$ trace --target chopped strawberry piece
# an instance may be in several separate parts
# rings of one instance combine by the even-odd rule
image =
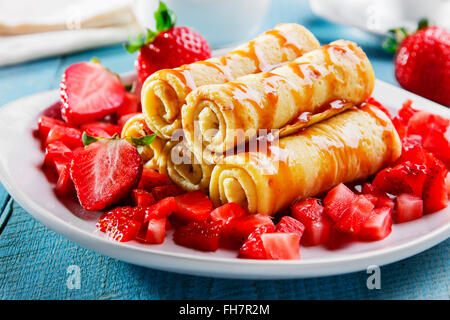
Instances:
[[[392,168],[387,168],[379,172],[375,177],[372,184],[376,190],[387,192],[392,194],[411,193],[421,196],[424,183],[428,173],[428,169],[426,165],[420,164],[414,164],[409,161],[407,161]]]
[[[413,116],[409,119],[408,126],[408,134],[414,134],[422,136],[426,134],[428,130],[432,129],[433,130],[437,130],[438,132],[445,133],[446,130],[450,123],[450,120],[444,118],[438,115],[423,111],[419,111],[412,115]]]
[[[448,167],[450,167],[450,143],[445,136],[445,134],[434,129],[430,129],[427,133],[423,138],[423,147],[444,163]]]
[[[122,116],[130,114],[137,113],[140,111],[138,98],[135,94],[127,92],[123,101],[122,105],[117,109],[116,113],[118,118],[122,117]]]
[[[55,188],[55,192],[60,196],[68,196],[73,195],[75,190],[70,176],[70,163],[66,162],[65,166],[63,166],[59,173],[59,177],[56,184]]]
[[[88,211],[101,210],[117,202],[130,194],[132,189],[136,187],[142,172],[142,161],[137,149],[125,140],[113,139],[103,139],[90,144],[84,149],[76,153],[71,166],[71,176],[76,189],[78,198],[83,208]]]
[[[177,228],[175,230],[173,238],[175,243],[179,245],[203,251],[216,251],[219,246],[219,242],[222,230],[222,224],[218,222],[210,221],[191,221],[188,225]]]
[[[168,217],[178,209],[178,205],[174,197],[168,197],[159,201],[147,208],[147,213],[144,220],[146,222],[152,219],[155,219],[164,217]]]
[[[298,234],[300,240],[305,230],[305,227],[301,222],[296,219],[289,216],[283,216],[276,226],[276,232],[287,233],[294,233]]]
[[[407,136],[407,127],[402,120],[398,117],[394,117],[393,119],[392,117],[392,122],[401,140]]]
[[[70,161],[73,156],[72,150],[67,147],[63,142],[59,141],[56,141],[46,146],[45,152],[44,165],[48,167],[54,167],[55,165],[54,161],[58,158],[65,159],[66,161]]]
[[[231,202],[223,205],[215,209],[211,212],[211,219],[214,221],[220,221],[224,224],[228,223],[231,219],[237,218],[246,215],[246,211],[241,207],[235,203]]]
[[[375,205],[375,208],[387,208],[394,209],[395,205],[395,203],[388,195],[384,194],[377,194],[377,201]]]
[[[81,132],[77,129],[69,127],[56,125],[56,126],[52,127],[47,136],[45,144],[46,146],[55,142],[59,141],[63,143],[72,150],[79,147],[83,147],[82,136]]]
[[[341,218],[337,221],[334,227],[339,231],[351,234],[357,234],[366,221],[371,217],[374,206],[364,195],[358,195],[352,202]]]
[[[250,234],[245,242],[240,249],[238,257],[246,259],[267,259],[267,255],[265,250],[260,236],[264,233],[274,231],[269,227],[263,226],[257,228]]]
[[[63,120],[61,114],[61,109],[62,105],[60,100],[47,107],[41,114],[41,116],[44,116],[58,120]]]
[[[365,194],[373,194],[375,193],[375,189],[371,183],[364,183],[363,187],[362,188],[362,193]]]
[[[325,209],[325,213],[330,217],[331,217],[333,221],[338,221],[340,218],[348,208],[350,204],[356,197],[356,196],[348,187],[341,183],[329,191],[323,201]]]
[[[427,154],[427,165],[429,168],[429,173],[424,183],[423,192],[422,196],[423,200],[424,213],[432,213],[447,207],[448,197],[448,192],[446,182],[447,170],[443,163],[437,159],[431,154]]]
[[[396,208],[395,212],[394,219],[397,223],[401,223],[410,221],[421,218],[423,215],[423,202],[421,198],[413,194],[400,194],[397,198]]]
[[[364,195],[368,201],[369,200],[375,207],[378,201],[378,197],[373,194],[364,194]]]
[[[299,221],[306,227],[302,239],[302,243],[306,245],[312,246],[327,243],[329,239],[332,221],[324,212],[324,207],[320,204],[318,199],[311,198],[297,203],[292,206],[292,216]]]
[[[92,121],[84,124],[80,126],[80,130],[91,136],[98,137],[104,137],[109,138],[115,135],[116,134],[120,135],[121,129],[119,126],[114,124],[103,122]]]
[[[265,233],[260,236],[264,248],[266,253],[266,258],[272,260],[295,260],[300,259],[300,238],[298,234],[294,233]]]
[[[152,169],[147,168],[143,168],[142,175],[139,182],[138,188],[140,189],[144,189],[148,191],[152,191],[152,188],[159,186],[167,185],[171,183],[169,178],[167,175],[161,174],[157,171]]]
[[[39,119],[38,122],[38,126],[39,136],[42,143],[43,144],[44,144],[51,129],[56,126],[67,127],[69,126],[66,123],[61,120],[56,119],[46,116],[42,115]]]
[[[408,137],[402,140],[402,152],[400,157],[396,163],[399,164],[404,162],[409,161],[414,164],[424,164],[426,161],[426,155],[425,157],[426,152],[422,146],[421,140],[420,136],[419,139],[411,137]]]
[[[162,244],[164,241],[166,233],[167,217],[162,217],[164,218],[152,219],[142,225],[141,229],[137,236],[137,240],[149,244]]]
[[[180,195],[185,193],[185,192],[182,188],[177,185],[163,185],[165,186],[160,186],[152,188],[152,193],[157,202],[158,201],[167,197],[172,197]]]
[[[274,232],[275,228],[271,218],[268,216],[257,214],[255,215],[251,215],[238,217],[230,220],[227,224],[224,225],[223,234],[223,243],[228,247],[240,247],[248,238],[251,233],[258,228],[262,227],[266,227],[267,232]]]
[[[178,207],[174,214],[178,218],[182,220],[189,221],[203,221],[209,218],[213,207],[211,200],[201,191],[194,191],[175,197]]]
[[[82,62],[70,65],[65,71],[62,78],[60,87],[62,106],[62,116],[69,124],[79,124],[94,120],[101,119],[107,115],[114,113],[123,103],[126,91],[119,78],[108,70],[98,63],[86,62]]]
[[[132,194],[133,204],[137,206],[146,207],[153,205],[156,201],[152,193],[150,193],[144,190],[138,189],[133,189]]]
[[[398,115],[399,119],[406,125],[407,125],[410,119],[418,110],[415,109],[411,107],[412,103],[412,101],[410,100],[408,100],[404,102],[401,109],[399,110]]]
[[[371,216],[362,226],[358,234],[358,238],[372,241],[381,240],[387,237],[391,233],[392,227],[392,208],[377,208],[373,210],[373,214]]]
[[[142,223],[148,213],[148,208],[146,207],[137,207],[123,206],[121,207],[117,207],[105,213],[105,215],[107,215],[122,216],[135,221],[140,222]]]
[[[363,186],[363,192],[364,196],[375,205],[375,208],[379,208],[386,207],[393,209],[394,209],[395,203],[391,198],[396,198],[393,196],[390,197],[387,193],[376,190],[375,189],[372,184],[366,182]]]
[[[137,221],[128,218],[122,215],[118,214],[103,214],[98,221],[96,227],[101,231],[106,233],[107,237],[117,241],[123,242],[132,240],[136,239],[137,236],[141,227],[141,223]]]

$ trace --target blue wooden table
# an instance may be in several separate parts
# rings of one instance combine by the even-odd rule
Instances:
[[[449,299],[449,256],[450,240],[446,241],[416,256],[381,268],[381,290],[368,290],[366,284],[368,273],[362,272],[338,276],[301,280],[269,281],[252,281],[228,280],[188,276],[148,269],[128,264],[87,250],[49,230],[20,207],[0,185],[0,221],[7,222],[0,235],[0,299],[7,299],[352,299]],[[0,105],[26,95],[56,88],[63,70],[72,63],[89,59],[94,56],[98,57],[105,66],[119,73],[133,69],[134,56],[129,54],[120,46],[105,48],[8,67],[0,68]],[[268,29],[280,22],[298,22],[309,28],[323,44],[341,38],[357,41],[362,46],[372,62],[377,78],[397,85],[393,76],[392,58],[381,50],[380,39],[355,29],[329,23],[313,15],[306,2],[298,0],[275,0],[263,29]],[[68,268],[71,264],[79,266],[81,276],[80,289],[71,289],[67,286]]]

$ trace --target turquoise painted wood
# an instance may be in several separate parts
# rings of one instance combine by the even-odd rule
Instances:
[[[8,222],[0,235],[0,299],[7,299],[353,299],[449,299],[449,240],[419,255],[382,268],[382,290],[368,290],[366,286],[367,273],[361,272],[339,276],[302,280],[266,281],[250,281],[228,280],[188,276],[148,269],[128,264],[87,250],[49,230],[23,210],[0,185],[0,219]],[[65,56],[46,59],[8,67],[0,68],[0,106],[26,95],[57,88],[63,70],[72,63],[97,57],[109,68],[119,74],[133,69],[134,55],[127,54],[122,46],[113,46]],[[362,32],[356,29],[329,23],[313,15],[305,1],[295,0],[275,0],[273,4],[263,29],[268,29],[281,22],[295,22],[303,24],[313,32],[322,44],[341,38],[353,40],[362,46],[372,62],[377,78],[396,84],[393,74],[392,57],[381,50],[379,38]],[[69,265],[79,265],[81,273],[81,288],[71,290],[66,286]]]

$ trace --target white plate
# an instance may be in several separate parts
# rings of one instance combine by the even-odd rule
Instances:
[[[450,234],[450,207],[418,220],[393,226],[392,234],[382,241],[365,243],[352,243],[346,247],[335,250],[330,250],[323,247],[301,248],[302,259],[297,261],[262,261],[237,259],[235,251],[220,250],[214,253],[205,253],[175,245],[169,235],[163,245],[145,245],[135,242],[121,243],[106,239],[102,233],[96,231],[95,225],[98,213],[85,213],[74,200],[62,202],[54,195],[53,186],[46,179],[40,168],[44,155],[40,149],[38,140],[33,137],[32,132],[36,127],[39,113],[58,99],[58,91],[54,90],[26,97],[8,104],[0,109],[0,178],[6,189],[22,207],[49,228],[69,239],[85,247],[106,255],[131,263],[163,270],[196,275],[230,278],[255,279],[269,279],[300,278],[331,275],[363,270],[372,265],[382,265],[394,262],[416,254],[431,247],[448,238]],[[406,99],[413,99],[415,108],[424,109],[450,118],[450,110],[420,97],[381,81],[377,79],[374,96],[392,110],[398,109]]]

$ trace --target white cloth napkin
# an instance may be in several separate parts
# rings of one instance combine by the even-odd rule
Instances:
[[[131,0],[13,0],[0,0],[0,66],[8,65],[36,59],[78,51],[96,47],[105,46],[126,41],[130,34],[136,33],[138,29],[131,7]]]

